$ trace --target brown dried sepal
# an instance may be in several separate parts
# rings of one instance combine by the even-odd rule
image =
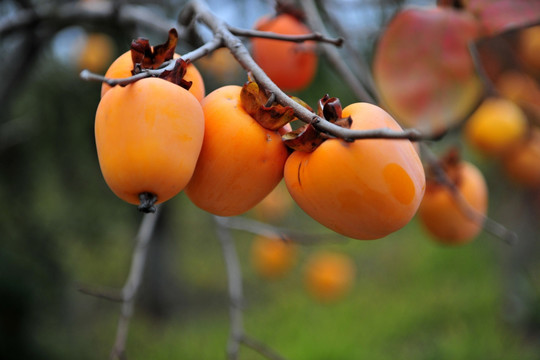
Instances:
[[[307,124],[299,128],[283,135],[282,140],[287,146],[296,151],[312,152],[326,140],[331,137],[326,134],[322,133],[311,124]],[[345,128],[350,128],[352,124],[352,117],[342,118],[342,107],[339,99],[326,95],[318,101],[317,115],[332,123]]]
[[[312,152],[319,146],[327,139],[330,138],[326,134],[319,132],[312,124],[307,124],[297,129],[282,135],[282,140],[286,146],[296,151]]]
[[[296,118],[293,108],[289,106],[283,106],[271,100],[269,102],[269,96],[258,85],[253,79],[249,79],[243,86],[240,94],[241,104],[245,111],[259,123],[260,125],[269,130],[278,130]]]
[[[342,118],[342,106],[339,98],[331,97],[327,94],[319,100],[318,105],[318,109],[317,114],[321,117],[330,122],[342,127],[349,129],[352,124],[352,117]]]
[[[435,190],[441,187],[459,187],[462,180],[461,177],[461,168],[462,164],[460,152],[456,147],[452,147],[435,162],[429,165],[426,169],[426,179],[427,185],[426,190],[431,189]]]
[[[159,77],[182,87],[189,91],[192,85],[192,81],[188,81],[184,79],[187,69],[189,62],[182,59],[178,58],[175,63],[173,70],[167,71],[162,72]]]
[[[178,33],[174,28],[169,30],[167,41],[163,44],[151,47],[148,39],[140,38],[132,41],[131,46],[131,55],[134,67],[131,73],[135,74],[139,72],[143,69],[155,69],[161,66],[166,61],[173,59],[178,39]]]

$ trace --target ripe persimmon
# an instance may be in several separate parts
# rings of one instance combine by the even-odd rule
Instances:
[[[434,236],[434,240],[445,244],[458,245],[472,241],[482,229],[483,224],[479,216],[485,216],[487,210],[488,192],[485,180],[479,169],[471,163],[464,161],[460,161],[451,165],[447,170],[450,179],[455,187],[456,193],[446,184],[441,184],[435,179],[428,181],[425,193],[418,212],[420,221],[430,233]]]
[[[105,77],[113,79],[122,78],[126,78],[132,76],[133,63],[132,58],[131,51],[127,51],[116,59],[110,66],[105,74]],[[184,78],[184,79],[193,82],[189,90],[200,102],[205,95],[205,89],[203,80],[201,75],[197,68],[192,64],[188,64]],[[103,97],[106,92],[112,88],[107,83],[102,83],[101,96]],[[174,55],[175,59],[180,57],[179,53]]]
[[[285,91],[298,91],[303,89],[309,85],[314,78],[317,68],[318,59],[315,50],[315,44],[311,42],[298,43],[286,41],[261,38],[253,38],[251,42],[252,44],[252,53],[255,61],[276,84]],[[259,19],[255,25],[255,29],[262,31],[272,32],[280,34],[291,35],[303,35],[311,33],[310,29],[294,16],[284,13],[273,17],[265,16]]]
[[[276,187],[283,177],[283,166],[289,153],[277,131],[268,130],[264,128],[243,109],[240,98],[242,86],[230,85],[216,89],[204,98],[201,103],[205,117],[205,128],[204,141],[194,174],[185,191],[187,195],[196,206],[215,215],[228,216],[238,215],[251,209]]]
[[[523,62],[534,72],[540,72],[540,25],[536,25],[521,30],[519,33],[519,54]]]
[[[102,33],[89,33],[86,38],[82,50],[78,55],[77,62],[79,69],[87,69],[92,72],[100,72],[104,70],[110,62],[112,60],[115,47],[113,39],[109,35]]]
[[[204,132],[204,115],[199,101],[189,92],[183,88],[165,80],[156,78],[147,78],[123,87],[117,86],[110,90],[102,97],[97,110],[95,124],[95,136],[100,167],[107,184],[116,195],[129,203],[139,204],[141,194],[151,194],[157,197],[156,204],[170,199],[185,187],[193,173],[202,144]]]
[[[311,295],[319,301],[327,303],[339,300],[351,289],[354,283],[355,275],[355,267],[354,263],[350,257],[342,253],[326,251],[321,251],[311,255],[305,265],[304,272],[304,279],[306,288]]]
[[[269,279],[276,279],[285,275],[292,267],[296,262],[297,249],[295,244],[277,237],[268,237],[259,235],[255,237],[252,243],[251,254],[251,261],[254,268],[260,276]]]
[[[312,152],[294,151],[289,157],[285,165],[284,176],[287,187],[296,203],[309,215],[323,225],[341,234],[352,238],[365,240],[381,238],[401,228],[409,222],[416,212],[425,188],[425,174],[417,152],[411,142],[407,140],[365,139],[349,142],[339,139],[327,139]],[[343,109],[343,117],[352,117],[352,130],[388,128],[401,131],[401,128],[389,114],[379,107],[366,103],[355,103]]]
[[[263,221],[270,222],[282,220],[291,209],[293,205],[293,201],[284,183],[280,182],[263,200],[254,207],[253,211],[256,218]]]
[[[505,153],[502,161],[505,172],[511,180],[520,185],[527,188],[540,188],[540,130],[534,128],[530,136],[514,146]]]
[[[473,114],[469,118],[465,126],[465,134],[468,141],[474,148],[487,155],[495,156],[500,154],[524,137],[527,130],[527,119],[525,114],[517,104],[510,100],[500,97],[492,97],[484,100]]]

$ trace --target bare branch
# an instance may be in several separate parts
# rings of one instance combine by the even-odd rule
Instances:
[[[124,86],[145,78],[156,76],[158,76],[167,71],[171,71],[174,69],[176,60],[172,59],[164,62],[160,68],[156,69],[142,69],[141,72],[132,76],[124,78],[107,78],[101,75],[93,73],[85,69],[80,72],[80,78],[87,81],[93,81],[104,82],[111,86]],[[193,61],[209,54],[222,46],[222,41],[218,36],[209,41],[202,46],[180,57],[186,61]]]
[[[256,37],[269,39],[280,40],[299,43],[307,41],[314,41],[331,44],[335,46],[341,46],[344,40],[341,38],[333,38],[327,37],[320,33],[314,32],[310,34],[300,35],[288,35],[271,32],[254,30],[252,29],[243,29],[231,26],[228,26],[230,32],[236,36],[249,37]]]
[[[221,244],[227,272],[229,297],[230,301],[229,311],[230,315],[230,334],[227,347],[227,351],[228,359],[233,360],[238,359],[241,339],[244,335],[242,306],[244,301],[243,296],[242,275],[238,257],[233,239],[229,229],[221,224],[218,217],[214,216],[217,226],[217,235]]]
[[[0,19],[0,38],[39,23],[49,25],[55,27],[61,27],[73,24],[79,24],[89,22],[94,23],[100,21],[109,21],[113,19],[122,24],[140,25],[153,30],[166,34],[170,28],[177,26],[175,22],[149,11],[146,7],[142,6],[123,4],[116,6],[115,2],[107,1],[101,1],[97,2],[69,2],[59,6],[55,4],[48,4],[29,9],[20,10],[15,13]]]
[[[375,131],[366,131],[345,129],[322,118],[313,113],[292,99],[279,88],[266,74],[251,57],[246,47],[236,36],[231,33],[227,25],[221,19],[214,15],[203,1],[199,0],[194,0],[186,6],[185,11],[196,14],[198,20],[205,24],[216,36],[222,38],[226,47],[228,47],[233,55],[242,66],[253,75],[257,82],[269,92],[274,93],[278,102],[285,106],[290,106],[301,121],[312,124],[320,131],[328,134],[332,136],[352,141],[356,139],[373,138],[425,140],[439,137],[439,134],[422,134],[415,130],[405,131],[401,132],[388,129],[382,129]]]
[[[121,292],[117,289],[93,288],[83,285],[78,285],[77,288],[78,291],[84,294],[111,301],[118,302],[123,302],[123,298]]]
[[[343,242],[347,239],[334,232],[322,234],[310,234],[285,228],[275,226],[255,220],[239,216],[235,217],[215,217],[215,221],[221,226],[237,230],[249,232],[258,235],[269,237],[278,237],[282,239],[305,245],[314,244],[322,242]]]
[[[375,99],[370,95],[363,84],[358,79],[345,62],[343,61],[342,56],[335,47],[323,44],[320,45],[324,53],[334,68],[351,89],[359,100],[368,102],[375,103]],[[314,30],[321,33],[326,33],[325,26],[321,18],[313,1],[311,0],[302,0],[301,3],[306,14],[306,18],[310,27]]]
[[[265,357],[270,360],[286,360],[282,356],[276,353],[270,348],[264,344],[253,338],[247,336],[243,336],[240,340],[242,344],[256,351]]]
[[[161,207],[157,206],[156,212],[151,214],[145,214],[141,223],[136,239],[136,245],[133,253],[131,266],[128,277],[125,284],[122,289],[122,296],[123,302],[122,304],[120,318],[118,322],[116,337],[110,357],[112,359],[125,359],[125,348],[129,327],[129,323],[134,311],[135,298],[138,292],[141,283],[146,262],[148,246],[152,238],[155,227],[160,211]]]

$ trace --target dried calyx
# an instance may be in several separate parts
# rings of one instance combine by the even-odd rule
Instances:
[[[322,133],[311,124],[305,124],[299,128],[283,135],[282,139],[287,146],[296,151],[312,152],[325,141],[331,137],[326,134]],[[352,124],[352,117],[342,118],[342,107],[339,99],[334,97],[329,97],[329,95],[325,95],[322,99],[319,100],[317,114],[326,120],[336,125],[346,128],[350,128]]]
[[[461,156],[458,149],[454,147],[452,147],[434,163],[429,165],[426,169],[426,179],[432,188],[453,186],[459,187],[462,180],[461,171],[460,170],[462,165]]]
[[[296,118],[294,111],[291,106],[283,106],[274,101],[272,96],[269,95],[250,77],[248,81],[243,85],[240,96],[241,100],[241,104],[245,111],[259,123],[263,127],[270,130],[278,130]]]
[[[175,50],[178,39],[178,32],[174,29],[169,30],[167,41],[165,43],[152,47],[148,39],[140,38],[133,40],[130,47],[133,64],[132,74],[134,75],[146,69],[156,69],[161,67],[164,63],[173,59],[175,54]],[[193,82],[183,79],[189,63],[179,57],[175,62],[173,70],[166,70],[160,73],[158,77],[173,83],[189,90]]]

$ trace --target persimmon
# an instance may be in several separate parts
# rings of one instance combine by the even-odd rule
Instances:
[[[534,128],[530,136],[514,146],[506,152],[502,160],[503,165],[505,172],[511,180],[524,187],[529,188],[536,188],[540,187],[540,130]]]
[[[488,202],[488,190],[484,177],[478,168],[471,163],[461,160],[450,165],[447,172],[456,192],[450,188],[448,184],[444,184],[434,179],[427,182],[426,190],[418,212],[420,221],[433,236],[435,241],[451,245],[458,245],[470,242],[479,234],[483,225],[480,216],[485,216]]]
[[[127,51],[116,59],[110,66],[105,74],[105,77],[115,79],[120,78],[124,78],[132,76],[133,63],[131,55],[131,51]],[[204,82],[200,73],[196,67],[192,64],[188,64],[184,78],[184,79],[193,82],[189,90],[200,102],[205,95],[205,91]],[[101,92],[102,98],[112,87],[103,82]],[[180,54],[174,54],[175,59],[179,58]]]
[[[152,195],[156,197],[156,204],[170,199],[185,187],[192,175],[201,149],[204,132],[204,116],[200,103],[190,92],[179,86],[160,78],[147,78],[123,87],[117,86],[107,92],[98,105],[95,122],[95,136],[100,167],[107,184],[116,195],[129,203],[139,204],[142,196]]]
[[[474,148],[487,155],[499,155],[503,152],[510,146],[523,138],[527,130],[527,119],[525,114],[517,104],[510,100],[500,97],[491,97],[484,100],[473,114],[468,118],[465,128],[465,134],[468,141]]]
[[[353,261],[349,256],[342,253],[327,251],[320,251],[311,255],[305,264],[304,273],[304,279],[306,288],[311,295],[318,300],[325,303],[329,303],[341,299],[353,287],[355,276],[355,266]]]
[[[216,89],[204,98],[201,103],[205,118],[205,130],[203,146],[192,178],[185,190],[186,194],[196,206],[213,214],[224,216],[238,215],[251,209],[276,187],[283,177],[283,168],[288,152],[277,131],[268,130],[264,128],[248,114],[241,104],[240,95],[242,86],[230,85]]]
[[[411,142],[407,140],[365,139],[349,142],[339,139],[327,139],[312,152],[294,151],[289,157],[285,165],[284,174],[285,182],[293,198],[302,209],[315,220],[338,233],[352,238],[367,240],[381,238],[405,226],[415,214],[425,189],[425,174],[417,152]],[[352,121],[351,130],[388,128],[401,131],[401,128],[389,114],[379,107],[366,103],[356,103],[343,108],[342,117],[351,117]]]
[[[80,69],[87,69],[92,72],[102,72],[112,59],[115,47],[114,42],[109,35],[102,33],[89,33],[86,38],[81,52],[79,53],[77,62]]]
[[[312,81],[316,73],[318,61],[317,55],[315,51],[315,44],[311,42],[298,43],[286,41],[261,38],[253,38],[251,42],[253,58],[257,63],[276,84],[285,91],[298,91],[307,87]],[[265,16],[259,19],[254,26],[256,30],[271,32],[288,35],[303,35],[311,33],[310,29],[294,16],[286,13],[282,13],[273,17]]]
[[[534,72],[540,72],[540,25],[536,25],[524,29],[519,32],[519,54],[524,63],[531,68]]]
[[[269,221],[269,222],[282,220],[291,209],[293,205],[293,201],[284,183],[280,182],[262,201],[255,206],[253,210],[255,217],[263,221]]]
[[[251,250],[251,259],[252,265],[259,275],[267,279],[277,279],[285,275],[292,268],[295,263],[297,254],[297,249],[295,244],[277,237],[268,237],[258,235],[253,240]]]

